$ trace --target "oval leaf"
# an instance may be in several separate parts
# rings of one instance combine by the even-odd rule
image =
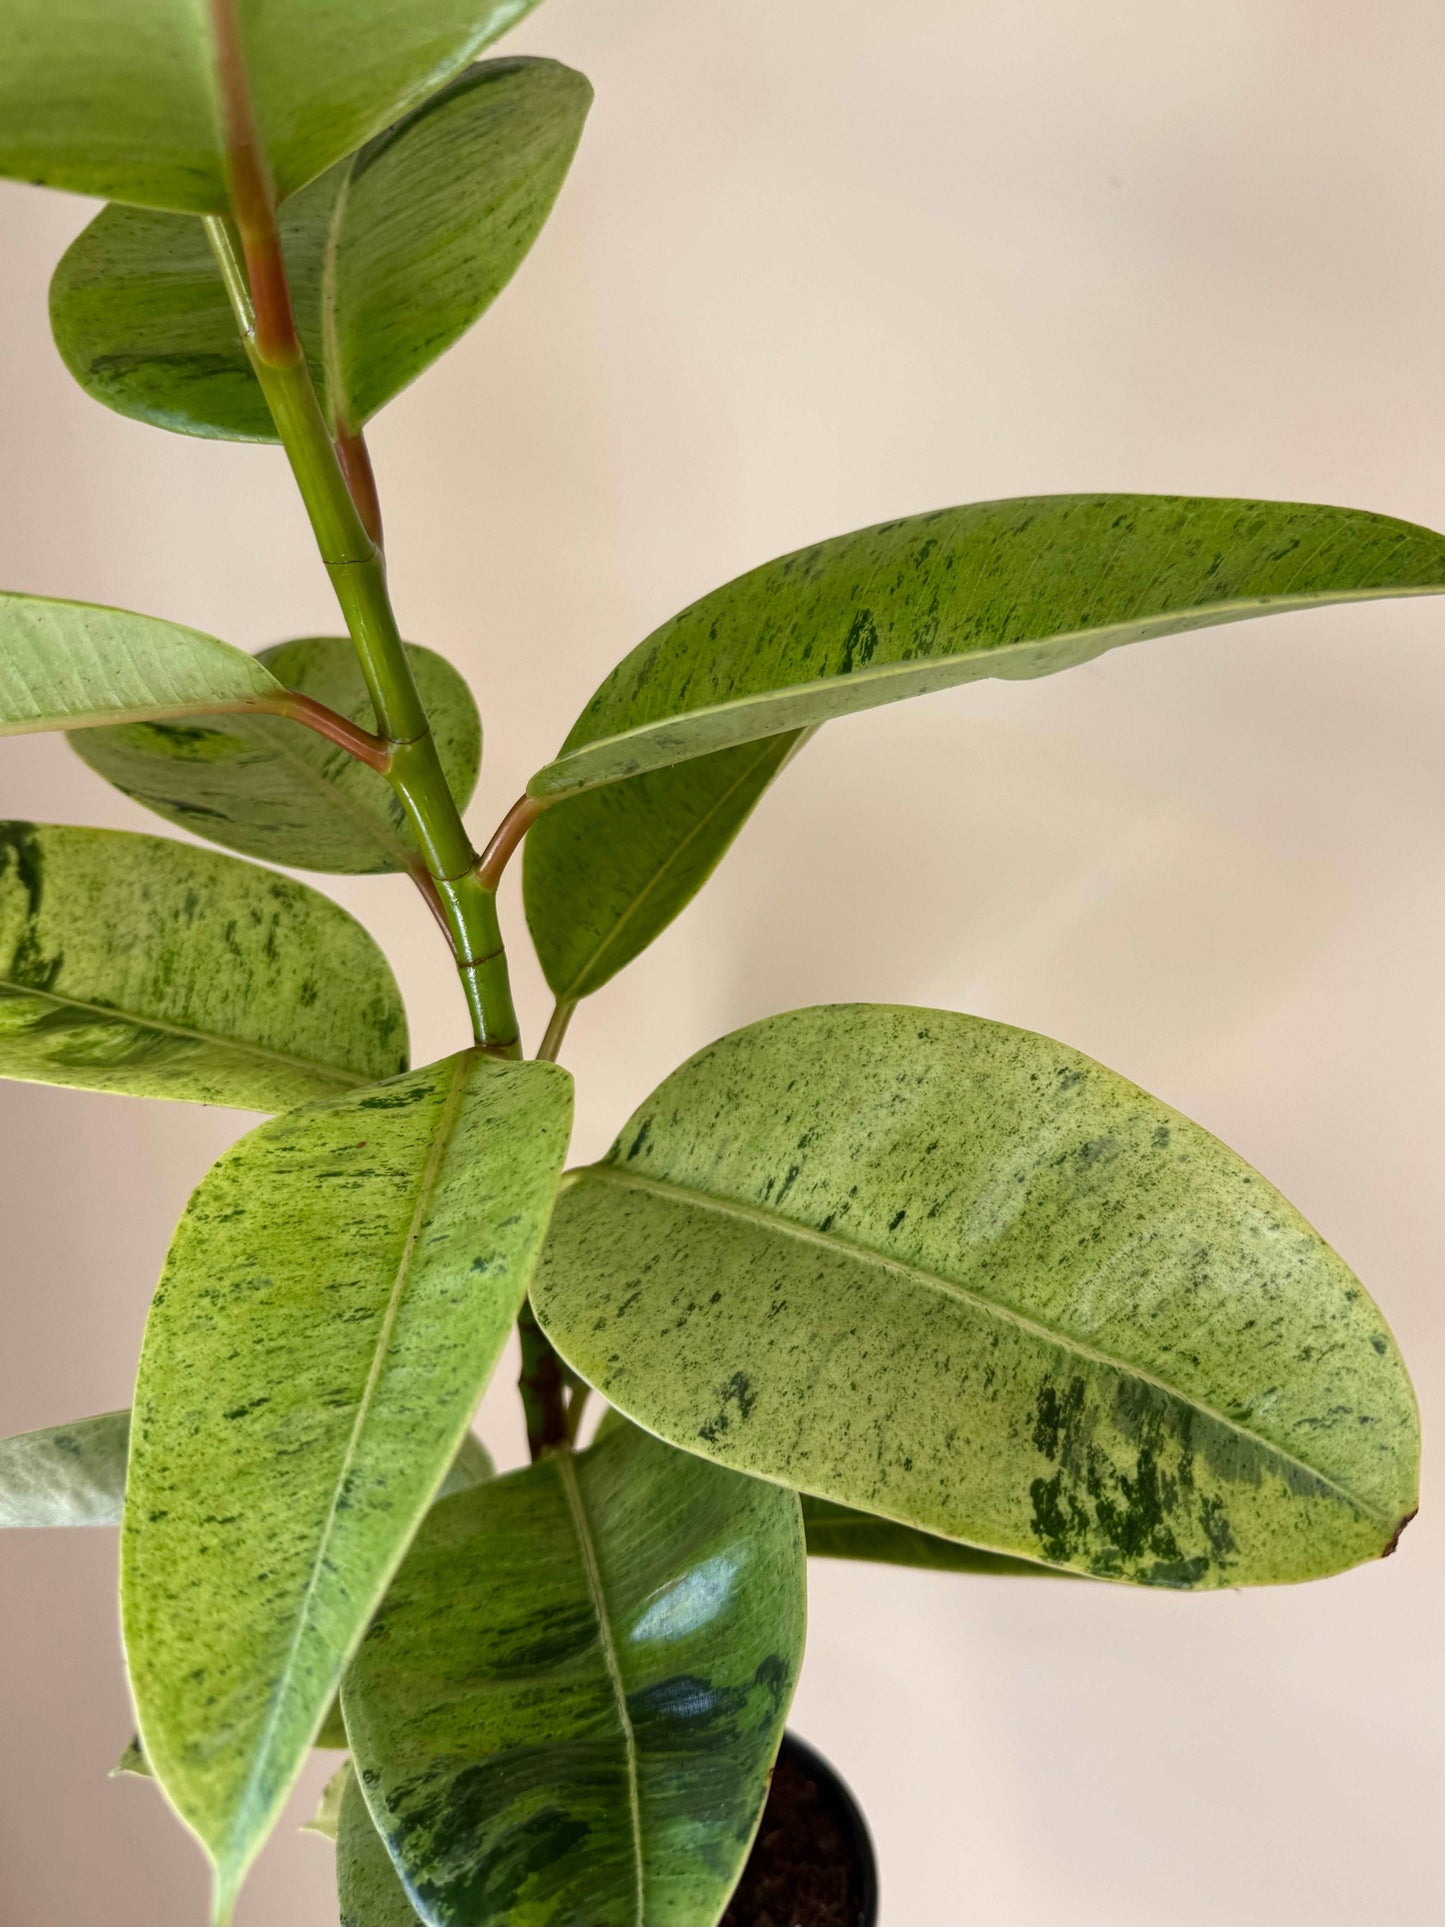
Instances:
[[[406,1022],[391,970],[370,936],[340,907],[302,884],[214,852],[133,833],[12,822],[0,823],[0,1076],[80,1088],[276,1111],[394,1074],[406,1064]]]
[[[732,1034],[671,1075],[630,1120],[606,1161],[576,1174],[561,1198],[532,1297],[539,1319],[568,1364],[638,1422],[686,1449],[860,1509],[995,1551],[1140,1583],[1203,1588],[1320,1577],[1389,1551],[1415,1505],[1419,1429],[1409,1380],[1381,1315],[1342,1262],[1274,1189],[1208,1133],[1086,1057],[1040,1036],[949,1012],[839,1005],[790,1013]]]
[[[769,785],[801,744],[801,735],[792,732],[562,800],[535,821],[524,845],[524,898],[529,929],[549,985],[559,999],[572,1002],[597,990],[659,936],[707,881]]]
[[[1440,592],[1445,588],[1445,537],[1393,518],[1315,505],[1151,496],[1062,496],[1011,500],[932,512],[859,531],[770,562],[694,603],[639,645],[605,681],[572,730],[559,757],[528,784],[534,797],[561,795],[879,705],[985,677],[1031,678],[1070,668],[1126,643],[1264,615],[1347,601]]]
[[[570,1123],[570,1079],[553,1065],[500,1063],[470,1050],[396,1081],[275,1120],[247,1136],[203,1179],[178,1228],[148,1322],[136,1393],[122,1551],[122,1607],[127,1656],[145,1753],[170,1798],[217,1866],[218,1911],[224,1916],[320,1728],[347,1659],[452,1461],[522,1301],[551,1206]]]
[[[124,1487],[130,1418],[129,1409],[0,1439],[0,1527],[39,1527],[119,1524]]]
[[[721,1915],[756,1828],[803,1652],[805,1560],[795,1495],[715,1468],[618,1425],[581,1456],[563,1452],[439,1505],[427,1521],[342,1686],[346,1723],[367,1801],[418,1915],[433,1927],[585,1921],[593,1927],[705,1927]]]
[[[231,13],[244,55],[259,142],[280,198],[287,197],[426,97],[528,11],[534,0],[358,0],[290,0],[282,8],[260,0],[125,0],[6,0],[6,59],[0,66],[0,174],[139,205],[215,214],[229,211],[216,36],[217,21]]]
[[[278,697],[282,687],[261,661],[219,640],[179,625],[102,606],[0,593],[0,734],[9,735],[169,716],[183,717]]]
[[[337,1839],[337,1880],[341,1927],[417,1927],[417,1919],[388,1853],[372,1821],[354,1771],[348,1770],[339,1808]]]
[[[929,1570],[1008,1577],[1071,1576],[1061,1568],[996,1554],[805,1494],[802,1505],[808,1555]]]
[[[381,775],[312,730],[281,716],[238,714],[87,730],[70,737],[72,747],[91,768],[130,798],[192,833],[250,856],[297,868],[334,873],[368,874],[406,870],[420,861],[398,797]],[[481,729],[473,697],[459,673],[443,657],[410,644],[408,652],[452,792],[463,809],[474,790],[481,759]],[[377,726],[353,645],[345,638],[314,638],[288,642],[263,652],[259,660],[281,685],[311,697],[372,731]]]
[[[540,233],[576,149],[592,93],[584,77],[552,60],[514,59],[479,64],[287,203],[280,224],[297,318],[319,393],[331,420],[356,430],[453,344],[499,295]],[[65,364],[88,394],[123,414],[180,432],[245,440],[274,440],[276,429],[247,359],[205,232],[195,218],[116,205],[104,210],[68,249],[51,283],[51,322]]]

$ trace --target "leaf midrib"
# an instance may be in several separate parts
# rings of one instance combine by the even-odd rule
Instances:
[[[1032,1315],[989,1298],[968,1287],[919,1266],[864,1245],[737,1201],[601,1164],[588,1167],[576,1174],[734,1219],[844,1257],[874,1264],[916,1285],[966,1304],[987,1316],[1012,1325],[1041,1340],[1151,1386],[1247,1440],[1253,1446],[1307,1475],[1381,1530],[1392,1530],[1398,1515],[1379,1512],[1318,1467],[1144,1367],[1106,1351]]]

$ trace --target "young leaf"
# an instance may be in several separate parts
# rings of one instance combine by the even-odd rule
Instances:
[[[338,163],[284,206],[280,228],[301,334],[327,415],[354,431],[452,345],[488,308],[522,262],[545,221],[575,152],[592,93],[584,77],[551,60],[510,58],[473,67],[361,151]],[[123,414],[180,432],[245,440],[274,440],[276,430],[247,358],[205,233],[194,217],[114,205],[104,210],[66,251],[51,284],[51,324],[68,369],[92,397]]]
[[[800,745],[800,734],[791,732],[567,798],[546,811],[530,829],[524,848],[524,896],[529,929],[549,985],[559,999],[574,1001],[599,989],[659,935],[707,881],[768,786]]]
[[[1023,1030],[947,1012],[839,1005],[790,1013],[734,1033],[682,1066],[638,1109],[604,1162],[574,1175],[560,1200],[532,1296],[538,1318],[568,1364],[635,1420],[681,1447],[832,1500],[993,1551],[1139,1583],[1200,1588],[1319,1577],[1388,1552],[1415,1505],[1419,1428],[1409,1380],[1380,1313],[1342,1262],[1272,1187],[1205,1131],[1081,1054]]]
[[[99,724],[202,714],[280,696],[281,686],[263,663],[228,644],[180,625],[95,605],[0,593],[0,735],[83,728]]]
[[[412,1908],[388,1852],[373,1823],[354,1770],[349,1770],[341,1794],[337,1838],[337,1879],[341,1927],[418,1927],[418,1918]]]
[[[39,1527],[119,1524],[124,1487],[130,1414],[125,1410],[0,1439],[0,1527]]]
[[[584,1921],[596,1927],[705,1927],[721,1915],[758,1821],[803,1651],[805,1564],[798,1504],[794,1494],[725,1472],[620,1425],[579,1456],[563,1452],[439,1505],[429,1517],[342,1686],[347,1726],[366,1799],[418,1916],[432,1927]]]
[[[520,1305],[551,1208],[570,1123],[570,1079],[553,1065],[503,1063],[469,1050],[398,1080],[275,1120],[245,1137],[203,1180],[178,1227],[148,1322],[136,1392],[122,1550],[122,1610],[128,1663],[145,1751],[170,1800],[207,1847],[217,1869],[218,1910],[224,1916],[319,1730],[344,1665],[455,1454]]]
[[[329,0],[290,0],[283,8],[258,0],[125,0],[6,0],[6,60],[0,64],[0,174],[140,205],[208,213],[228,212],[223,33],[229,20],[242,51],[260,146],[279,196],[285,198],[422,100],[527,12],[534,0],[361,0],[340,7]]]
[[[806,1494],[801,1501],[808,1555],[929,1570],[1009,1577],[1073,1576],[1061,1568],[992,1553]]]
[[[369,874],[405,870],[419,859],[399,801],[382,776],[319,734],[286,717],[239,713],[87,730],[70,736],[71,745],[88,765],[122,792],[178,826],[237,851],[287,866],[333,873]],[[481,729],[473,697],[459,673],[441,656],[412,645],[407,652],[430,718],[444,770],[460,808],[469,801],[481,764]],[[313,638],[287,642],[262,652],[258,660],[281,685],[315,699],[371,731],[377,726],[352,643],[346,638]]]
[[[394,1074],[406,1064],[406,1024],[395,981],[375,942],[344,910],[302,884],[217,853],[130,832],[0,822],[0,1076],[73,1087],[275,1111]]]
[[[615,669],[588,704],[557,757],[528,784],[536,798],[565,795],[753,740],[984,677],[1031,678],[1070,668],[1122,644],[1268,614],[1328,604],[1445,591],[1445,537],[1393,518],[1318,505],[1146,496],[1060,496],[987,503],[890,521],[775,560],[712,593],[661,627]]]

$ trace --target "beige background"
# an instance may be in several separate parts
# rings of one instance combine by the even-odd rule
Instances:
[[[508,44],[561,56],[591,74],[599,97],[573,178],[535,256],[480,330],[375,427],[402,624],[474,675],[491,736],[474,829],[484,834],[617,656],[691,596],[788,547],[907,510],[1026,492],[1129,489],[1329,499],[1445,526],[1445,24],[1435,0],[1131,0],[733,0],[554,0]],[[1366,1278],[1403,1340],[1433,1437],[1441,1405],[1442,1065],[1445,1061],[1445,612],[1428,602],[1282,619],[1134,649],[1043,684],[988,684],[833,726],[788,773],[703,899],[574,1025],[582,1152],[591,1154],[664,1071],[722,1030],[795,1003],[854,997],[938,1003],[1018,1022],[1077,1044],[1212,1127],[1278,1182]],[[826,1567],[814,1572],[811,1645],[794,1721],[853,1781],[877,1829],[890,1927],[1436,1926],[1445,1915],[1440,1598],[1445,1531],[1427,1502],[1395,1560],[1310,1589],[1193,1599]],[[278,454],[175,439],[106,415],[71,386],[47,339],[46,277],[87,206],[10,187],[0,195],[0,581],[159,612],[253,646],[336,623]],[[103,1778],[129,1730],[114,1624],[112,1535],[12,1534],[0,1551],[0,1919],[10,1927],[179,1927],[204,1915],[202,1863],[147,1786]],[[14,1085],[0,1095],[6,1269],[0,1431],[124,1404],[152,1281],[188,1187],[248,1119]],[[385,879],[338,889],[398,958],[421,1060],[455,1046],[462,1011],[441,950],[404,882]],[[20,739],[0,754],[0,810],[44,818],[156,829],[51,739]],[[316,1927],[333,1918],[328,1849],[286,1827],[246,1890],[241,1927]],[[513,1463],[519,1434],[505,1385],[483,1427]],[[545,1012],[531,965],[518,964],[532,1034]]]

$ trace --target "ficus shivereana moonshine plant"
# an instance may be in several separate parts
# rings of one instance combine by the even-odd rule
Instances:
[[[253,654],[160,618],[14,593],[0,597],[0,726],[65,732],[94,773],[217,850],[160,836],[9,822],[0,841],[0,1071],[11,1078],[271,1112],[202,1178],[175,1233],[147,1324],[132,1408],[0,1443],[0,1519],[15,1526],[120,1521],[123,1637],[139,1735],[131,1750],[209,1853],[221,1921],[315,1743],[349,1749],[320,1823],[337,1834],[341,1916],[364,1927],[716,1922],[755,1832],[802,1655],[806,1556],[858,1557],[1012,1579],[1053,1571],[1184,1590],[1320,1578],[1389,1552],[1415,1507],[1418,1435],[1412,1388],[1382,1315],[1342,1261],[1266,1181],[1203,1129],[1067,1045],[967,1014],[886,1005],[795,1009],[710,1043],[647,1098],[597,1165],[566,1171],[572,1081],[557,1062],[570,1016],[681,912],[808,733],[855,711],[982,678],[1052,675],[1120,645],[1292,609],[1445,591],[1445,536],[1357,509],[1243,500],[1079,495],[993,502],[902,518],[768,562],[667,621],[607,676],[479,857],[462,819],[482,758],[476,704],[450,664],[402,638],[389,599],[365,423],[484,313],[536,238],[580,140],[589,85],[553,60],[476,58],[528,1],[2,0],[0,172],[108,200],[59,264],[50,297],[58,349],[85,390],[122,414],[193,435],[280,443],[302,494],[346,630]],[[339,906],[268,864],[318,873],[409,872],[456,958],[473,1030],[444,1061],[409,1069],[405,1018],[386,959]],[[495,890],[523,837],[526,918],[557,1007],[533,1057],[520,1041]],[[468,1425],[514,1326],[533,1464],[497,1478]],[[591,1389],[610,1410],[586,1450],[578,1426]]]

